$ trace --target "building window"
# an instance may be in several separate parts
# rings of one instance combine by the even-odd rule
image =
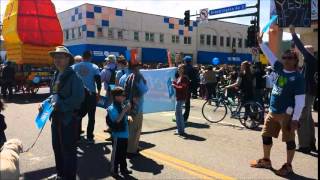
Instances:
[[[154,33],[150,33],[150,41],[153,42],[154,42]]]
[[[81,38],[82,36],[82,28],[80,27],[78,27],[78,37]]]
[[[75,29],[73,27],[71,30],[72,39],[75,39]]]
[[[135,31],[134,34],[134,39],[135,41],[139,41],[139,32]]]
[[[97,27],[97,37],[103,37],[103,31],[102,27]]]
[[[164,34],[160,34],[159,39],[160,39],[160,43],[164,43]]]
[[[189,44],[190,46],[191,42],[191,37],[186,37],[185,35],[184,40],[184,44]]]
[[[245,42],[245,48],[248,48],[248,40],[246,38],[244,42]]]
[[[229,37],[227,37],[226,42],[226,46],[229,47],[230,47],[230,42],[231,38]]]
[[[150,35],[147,31],[145,34],[145,40],[146,42],[150,40]]]
[[[241,48],[242,48],[242,39],[240,37],[238,40],[238,47]]]
[[[213,35],[212,36],[212,45],[215,46],[217,45],[217,36]]]
[[[108,29],[108,38],[113,39],[114,37],[113,29]]]
[[[206,36],[207,40],[206,38],[206,43],[207,45],[211,45],[211,35],[208,35]]]
[[[205,39],[205,38],[204,34],[201,34],[200,37],[200,44],[203,45],[204,45]]]
[[[185,36],[184,39],[184,44],[188,44],[188,37]]]
[[[180,36],[176,35],[175,37],[176,39],[176,43],[179,44],[180,42]]]
[[[232,48],[236,47],[236,38],[232,38]]]
[[[118,39],[122,40],[123,38],[123,32],[124,31],[120,30],[118,32]]]
[[[65,30],[65,39],[68,40],[69,40],[69,30],[67,30],[69,29]]]
[[[222,36],[220,36],[220,46],[223,47],[224,45],[224,37]]]
[[[174,43],[179,44],[180,40],[179,36],[175,35],[172,35],[172,43]]]

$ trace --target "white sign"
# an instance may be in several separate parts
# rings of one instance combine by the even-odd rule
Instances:
[[[201,9],[200,12],[200,21],[207,21],[208,19],[208,8],[204,9]]]
[[[318,0],[312,0],[311,3],[311,20],[318,20]]]

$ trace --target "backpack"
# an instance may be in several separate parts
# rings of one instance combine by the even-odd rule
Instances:
[[[111,73],[110,79],[108,84],[115,84],[116,74],[116,70],[114,69],[108,69]]]
[[[114,132],[118,132],[125,131],[125,124],[124,120],[120,121],[119,123],[115,122],[110,119],[109,114],[107,114],[106,119],[106,123],[113,133]]]

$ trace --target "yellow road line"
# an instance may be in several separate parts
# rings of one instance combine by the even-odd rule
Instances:
[[[157,160],[157,161],[168,165],[178,170],[183,171],[193,176],[203,179],[218,179],[229,180],[233,180],[234,178],[226,176],[222,174],[190,163],[161,153],[148,149],[146,150],[141,151],[141,154],[152,159]],[[94,135],[100,140],[105,140],[106,136],[102,133],[98,133]]]
[[[185,172],[193,176],[197,177],[201,179],[203,179],[208,180],[213,179],[209,177],[198,173],[183,167],[170,162],[162,159],[158,157],[148,154],[146,151],[142,151],[141,154],[152,159],[156,161],[164,164],[169,165],[169,166],[181,171]]]
[[[157,152],[149,149],[148,150],[142,151],[152,156],[152,157],[156,157],[172,163],[174,163],[188,169],[198,173],[201,174],[217,179],[231,180],[235,179],[234,178],[227,176],[224,175],[208,169],[190,163],[173,157]]]

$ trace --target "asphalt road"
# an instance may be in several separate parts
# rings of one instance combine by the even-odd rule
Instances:
[[[143,128],[140,145],[145,149],[141,152],[142,156],[128,160],[128,166],[134,173],[126,179],[300,179],[318,179],[318,154],[309,155],[297,152],[293,164],[295,174],[285,178],[275,175],[273,171],[264,169],[254,169],[249,167],[249,161],[262,157],[262,145],[260,131],[249,130],[245,128],[235,119],[230,119],[229,113],[226,119],[220,123],[212,124],[202,118],[201,109],[204,100],[192,100],[191,107],[190,121],[185,131],[189,134],[185,139],[174,134],[176,128],[172,118],[175,112],[163,112],[144,115]],[[109,136],[102,131],[106,128],[104,117],[106,110],[98,108],[96,113],[95,136],[96,141],[94,145],[83,143],[78,147],[78,179],[84,180],[99,179],[113,179],[110,175],[111,142],[104,140]],[[7,138],[17,138],[22,140],[25,149],[31,145],[39,131],[35,126],[34,120],[37,113],[37,106],[49,94],[39,94],[32,98],[17,94],[13,101],[7,103],[4,113],[8,127],[6,131]],[[45,127],[42,134],[34,148],[28,152],[20,155],[20,161],[21,179],[27,179],[31,180],[44,179],[55,172],[55,165],[51,142],[50,121]],[[274,143],[271,155],[272,164],[275,169],[280,168],[286,159],[285,144],[278,138]],[[86,128],[87,116],[83,121],[83,128]],[[318,114],[313,112],[314,119],[318,121]],[[46,93],[49,89],[41,89],[39,93]],[[318,134],[318,127],[315,132]]]

